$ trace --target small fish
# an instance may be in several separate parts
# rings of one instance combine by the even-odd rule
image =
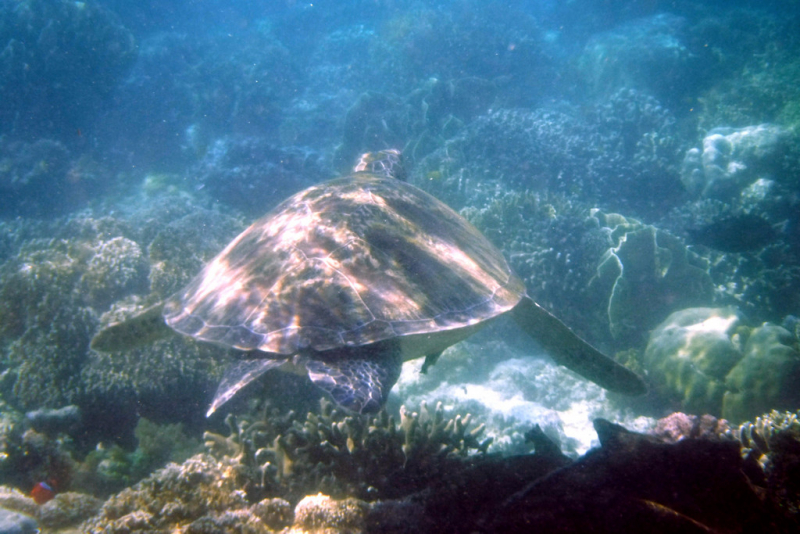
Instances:
[[[778,238],[779,233],[772,224],[761,216],[750,214],[743,214],[723,217],[710,223],[691,228],[687,230],[691,242],[724,252],[738,253],[761,249],[768,245]]]
[[[31,496],[36,504],[43,504],[50,500],[56,496],[56,492],[51,485],[46,482],[38,482],[31,491]]]
[[[37,504],[41,505],[51,500],[56,496],[56,492],[52,486],[46,482],[38,482],[31,490],[30,494],[33,499]]]

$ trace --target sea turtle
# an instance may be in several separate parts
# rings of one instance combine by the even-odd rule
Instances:
[[[105,328],[93,339],[91,348],[102,351],[125,349],[158,338],[171,329],[194,338],[241,350],[245,356],[227,370],[212,402],[209,415],[242,388],[272,368],[302,372],[343,407],[365,414],[380,410],[399,375],[402,361],[425,356],[429,365],[445,348],[462,340],[506,312],[559,363],[610,390],[632,395],[645,393],[645,386],[639,376],[600,353],[526,295],[524,284],[512,271],[500,251],[464,218],[436,198],[398,178],[400,155],[395,149],[362,156],[353,173],[309,188],[290,197],[239,235],[195,277],[183,291],[128,320]]]

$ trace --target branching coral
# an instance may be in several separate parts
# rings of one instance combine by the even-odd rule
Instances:
[[[366,499],[389,498],[407,494],[440,477],[451,463],[465,457],[472,451],[485,452],[492,439],[479,441],[484,425],[471,428],[471,416],[446,419],[441,403],[433,411],[423,404],[417,413],[401,408],[399,424],[384,411],[372,417],[354,417],[334,408],[331,403],[322,399],[320,413],[309,413],[302,422],[292,412],[283,416],[273,412],[256,421],[237,420],[231,415],[226,421],[232,432],[226,437],[209,432],[205,433],[206,446],[217,456],[237,459],[244,466],[252,481],[247,488],[252,498],[261,495],[278,495],[294,500],[312,492],[321,491],[332,496],[355,496]]]

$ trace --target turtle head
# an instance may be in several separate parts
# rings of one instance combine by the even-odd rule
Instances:
[[[366,172],[372,174],[389,178],[393,178],[405,181],[406,175],[404,167],[402,163],[402,156],[399,150],[393,149],[387,149],[376,152],[369,152],[361,155],[358,162],[354,168],[354,172]]]

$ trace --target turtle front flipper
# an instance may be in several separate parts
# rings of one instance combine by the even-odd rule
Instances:
[[[123,321],[111,324],[99,331],[92,339],[90,343],[90,349],[100,352],[113,352],[130,350],[137,347],[146,345],[158,340],[166,338],[174,334],[173,330],[166,325],[163,316],[164,302],[160,302],[145,309],[133,316]]]
[[[525,295],[512,312],[514,318],[520,327],[543,347],[557,363],[564,366],[610,391],[633,396],[645,394],[647,390],[645,383],[638,375],[603,354],[579,337],[558,319]]]
[[[288,358],[256,358],[240,360],[233,364],[226,370],[218,387],[213,400],[206,416],[209,416],[215,412],[219,407],[229,400],[241,389],[261,376],[269,370],[279,367],[287,362]]]
[[[377,412],[383,407],[391,389],[399,377],[402,365],[399,346],[392,345],[391,349],[381,354],[373,354],[378,351],[370,351],[362,356],[348,354],[341,357],[309,359],[305,364],[309,377],[314,384],[329,394],[337,404],[351,411],[364,414]]]

